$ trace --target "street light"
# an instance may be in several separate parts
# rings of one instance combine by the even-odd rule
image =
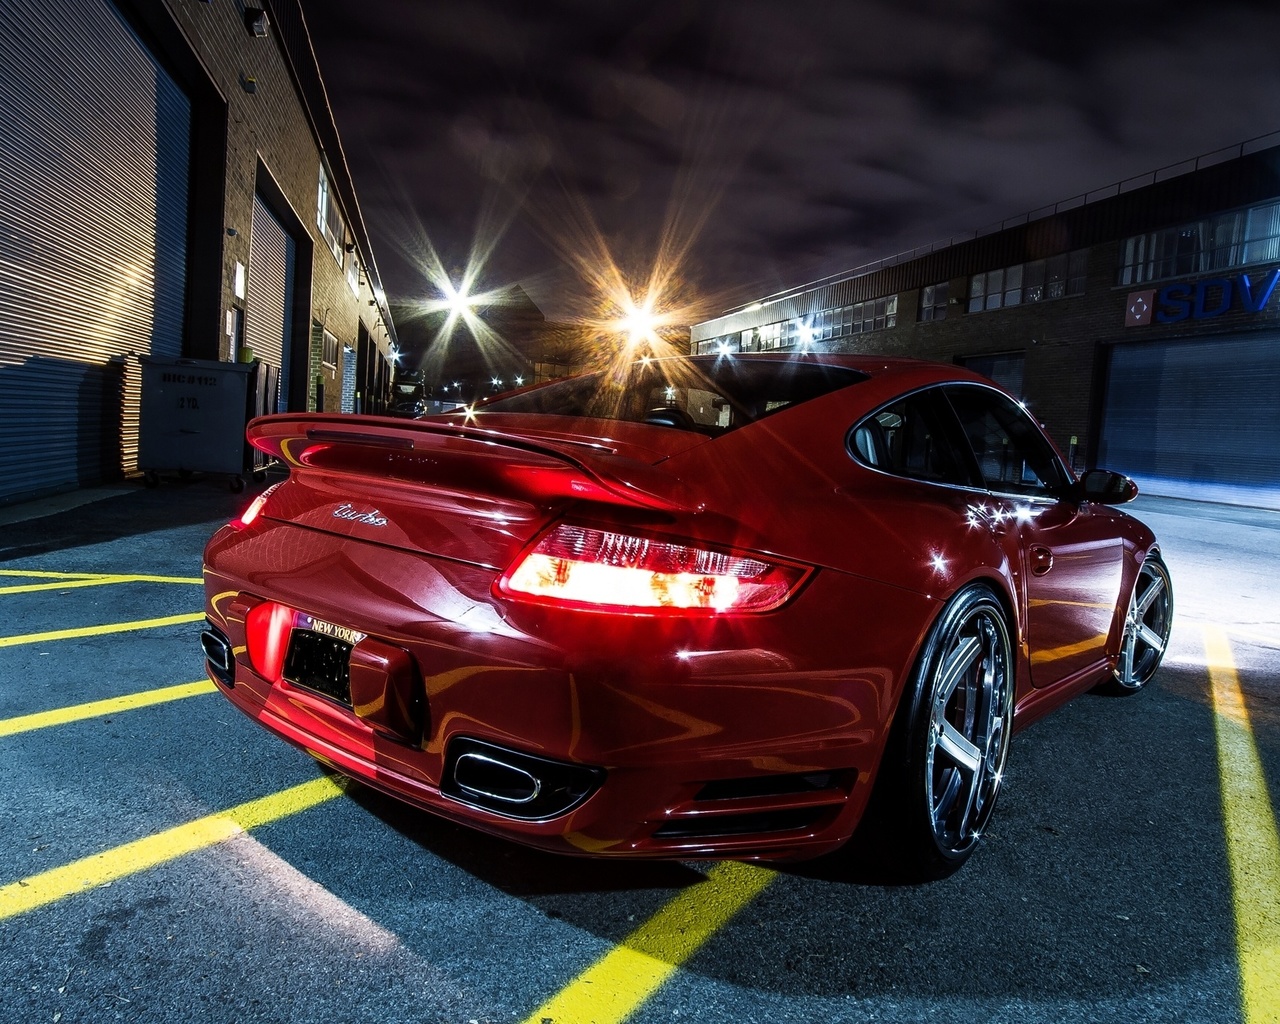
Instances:
[[[472,309],[474,301],[468,292],[465,281],[461,286],[456,286],[451,282],[446,280],[442,282],[442,289],[445,294],[445,303],[448,310],[450,319],[464,318]]]

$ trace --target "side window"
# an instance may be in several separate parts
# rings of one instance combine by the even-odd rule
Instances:
[[[1018,404],[999,392],[979,386],[953,385],[946,391],[976,458],[986,487],[997,492],[1033,495],[1051,495],[1066,485],[1065,473],[1051,446],[1036,424]]]
[[[925,481],[972,486],[974,482],[966,469],[965,455],[956,449],[953,430],[948,429],[950,413],[941,403],[946,402],[935,389],[914,394],[880,410],[856,426],[850,436],[850,448],[855,458],[864,464],[891,474]]]

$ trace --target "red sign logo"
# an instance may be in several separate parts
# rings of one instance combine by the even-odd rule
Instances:
[[[1133,292],[1128,295],[1126,308],[1125,327],[1141,326],[1151,324],[1154,308],[1155,289],[1143,291]]]

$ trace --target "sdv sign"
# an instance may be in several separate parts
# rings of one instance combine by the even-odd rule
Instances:
[[[1174,323],[1189,319],[1196,320],[1213,318],[1227,312],[1234,305],[1249,314],[1258,314],[1266,307],[1280,278],[1280,268],[1274,268],[1262,281],[1254,282],[1248,273],[1242,273],[1233,278],[1218,277],[1205,279],[1194,283],[1177,283],[1168,285],[1158,291],[1156,299],[1155,320],[1161,323]]]

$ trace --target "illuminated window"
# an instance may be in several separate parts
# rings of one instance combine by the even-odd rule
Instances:
[[[854,335],[895,327],[898,301],[897,294],[863,302],[835,311],[841,334]]]
[[[1127,238],[1122,246],[1117,281],[1122,286],[1280,260],[1280,202],[1272,202],[1250,208],[1222,213],[1209,218]]]
[[[968,311],[972,313],[1009,307],[1084,293],[1087,273],[1087,250],[1082,249],[1041,260],[1032,261],[975,275],[970,280]]]
[[[741,339],[741,334],[731,334],[698,342],[696,354],[709,354],[714,355],[740,351]]]
[[[325,169],[322,163],[319,170],[317,212],[317,226],[339,266],[343,264],[343,244],[345,237],[345,225]]]
[[[1247,264],[1280,260],[1280,202],[1252,209],[1247,212],[1241,259],[1240,263]]]
[[[921,293],[920,313],[919,320],[924,321],[932,321],[945,319],[947,310],[949,282],[944,281],[935,285],[926,286]]]
[[[347,283],[353,295],[359,297],[360,269],[357,255],[353,247],[352,250],[346,253],[345,267]]]

